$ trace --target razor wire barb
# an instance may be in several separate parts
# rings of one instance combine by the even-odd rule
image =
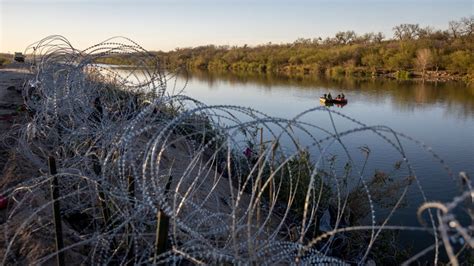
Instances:
[[[425,150],[445,167],[447,176],[453,175],[446,164],[425,145],[385,126],[370,126],[336,111],[321,107],[306,110],[292,119],[274,117],[248,107],[225,105],[210,106],[182,94],[183,88],[168,89],[168,83],[177,77],[179,71],[166,70],[158,58],[127,38],[115,37],[83,50],[76,49],[63,36],[50,36],[26,48],[33,76],[22,91],[29,119],[18,131],[17,152],[33,167],[46,174],[48,156],[53,155],[59,164],[58,175],[65,241],[64,255],[74,263],[113,264],[211,263],[254,264],[344,264],[349,263],[364,264],[373,257],[373,249],[385,231],[418,231],[432,235],[434,244],[411,258],[416,258],[433,251],[433,263],[438,264],[440,251],[446,251],[450,263],[457,266],[459,249],[473,249],[472,225],[464,226],[457,220],[454,210],[466,202],[471,203],[466,211],[473,217],[472,203],[474,192],[467,174],[462,172],[461,178],[467,185],[458,197],[447,203],[429,202],[401,142],[409,142]],[[3,193],[13,200],[6,222],[2,224],[4,248],[1,264],[19,262],[15,256],[18,242],[26,235],[45,239],[54,232],[50,210],[53,202],[47,198],[50,175],[30,176],[15,186],[6,186]],[[396,198],[385,208],[387,215],[378,215],[381,194],[375,192],[378,178],[384,179],[384,174],[374,175],[365,168],[372,155],[369,147],[361,147],[362,161],[356,159],[344,139],[355,134],[371,134],[386,144],[400,159]],[[420,227],[399,226],[388,223],[401,206],[410,187],[417,189],[423,197],[418,213]],[[167,251],[157,254],[156,249],[156,233],[160,225],[156,218],[161,211],[169,218]],[[127,72],[97,62],[118,54],[128,58]],[[46,248],[31,258],[30,263],[39,264],[53,260],[58,253],[53,249]],[[363,245],[341,257],[340,250],[357,236],[354,232],[362,233]],[[364,217],[357,225],[347,221],[355,209],[354,202],[360,202]],[[331,127],[323,127],[304,118],[317,115],[329,119]],[[323,230],[321,225],[332,207],[333,222]],[[338,130],[338,120],[354,126],[346,130]],[[452,246],[452,238],[463,239],[461,248]],[[336,159],[330,151],[337,146],[341,155]]]

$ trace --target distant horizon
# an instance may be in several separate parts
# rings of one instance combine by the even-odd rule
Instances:
[[[358,1],[350,0],[320,1],[298,0],[288,3],[281,0],[243,0],[239,1],[195,0],[160,0],[156,1],[146,0],[133,1],[129,0],[83,0],[0,0],[0,53],[23,52],[27,46],[47,36],[57,34],[66,37],[74,47],[81,50],[114,36],[123,36],[131,38],[147,50],[168,52],[177,49],[190,48],[209,45],[224,46],[256,46],[270,43],[277,44],[291,43],[300,38],[332,37],[336,32],[352,30],[359,34],[371,32],[383,32],[387,40],[393,37],[392,27],[403,23],[418,24],[443,30],[447,29],[449,21],[472,16],[474,12],[473,1],[465,0],[442,1],[438,0],[408,0],[394,1],[372,0]]]

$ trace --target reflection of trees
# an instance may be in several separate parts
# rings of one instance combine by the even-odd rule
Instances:
[[[407,81],[400,81],[384,79],[358,79],[350,78],[328,79],[323,77],[304,75],[293,77],[263,74],[247,74],[227,72],[218,72],[194,71],[189,74],[189,79],[196,79],[203,82],[207,82],[211,86],[217,81],[225,81],[232,85],[247,84],[255,84],[267,89],[274,87],[295,87],[299,89],[304,89],[326,88],[331,91],[350,91],[359,93],[353,96],[360,100],[364,100],[368,102],[384,101],[389,96],[393,105],[400,110],[413,110],[417,108],[429,107],[438,104],[442,104],[446,106],[447,112],[456,114],[461,117],[470,117],[474,112],[474,86],[467,86],[463,83],[459,82],[439,82],[439,83]]]
[[[422,103],[424,105],[418,105],[417,108],[430,107],[437,104],[441,104],[445,106],[445,112],[464,118],[472,116],[474,112],[474,87],[467,87],[460,83],[451,82],[443,83],[406,82],[403,86],[401,86],[396,90],[392,91],[393,104],[403,109],[412,108],[414,104],[418,104]]]

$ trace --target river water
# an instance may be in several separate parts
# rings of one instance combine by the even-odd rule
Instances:
[[[474,86],[470,87],[460,82],[424,82],[381,80],[368,80],[364,81],[351,79],[330,80],[318,78],[289,78],[261,75],[239,75],[228,73],[213,74],[206,72],[195,72],[181,75],[175,80],[177,90],[184,88],[183,93],[209,105],[235,105],[251,107],[273,116],[290,118],[307,109],[320,106],[319,96],[329,92],[334,96],[343,92],[348,100],[348,104],[344,106],[332,106],[326,107],[369,125],[384,125],[418,140],[434,151],[452,171],[453,175],[449,176],[440,160],[435,158],[426,150],[413,142],[402,140],[402,144],[428,201],[450,201],[460,193],[459,171],[465,171],[474,177]],[[358,147],[365,146],[371,149],[371,157],[368,166],[369,171],[390,169],[401,156],[390,147],[372,134],[365,132],[352,135],[345,140],[348,149],[361,153]],[[416,217],[416,211],[423,202],[422,192],[414,185],[408,192],[403,208],[397,211],[388,224],[420,226]],[[419,250],[433,243],[433,238],[424,233],[401,232],[404,242]],[[310,118],[311,122],[327,128],[332,127],[327,115],[322,112]],[[335,120],[338,130],[353,129],[354,125],[343,119]],[[378,222],[386,214],[382,212],[377,213]],[[335,147],[331,152],[336,155],[342,151]]]
[[[187,83],[183,93],[210,105],[228,104],[252,107],[273,116],[290,118],[307,109],[320,106],[319,97],[329,91],[333,96],[344,92],[349,103],[343,107],[335,106],[328,107],[369,125],[385,125],[424,143],[444,159],[454,172],[465,171],[473,173],[474,169],[474,86],[469,87],[463,83],[457,82],[436,83],[386,80],[372,80],[366,81],[345,79],[337,80],[307,79],[291,79],[280,77],[256,76],[240,76],[232,74],[212,74],[204,72],[198,72],[179,77],[177,88],[187,79]],[[436,174],[429,169],[436,169],[435,164],[423,158],[427,153],[421,149],[419,153],[411,154],[413,162],[420,160],[416,164],[420,172],[427,172],[426,176]],[[433,187],[443,188],[442,180],[430,177],[430,182]],[[372,148],[371,139],[367,137],[365,144]]]

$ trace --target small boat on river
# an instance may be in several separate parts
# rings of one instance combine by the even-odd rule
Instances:
[[[320,97],[320,102],[326,104],[347,104],[347,99],[329,99],[322,97]]]

